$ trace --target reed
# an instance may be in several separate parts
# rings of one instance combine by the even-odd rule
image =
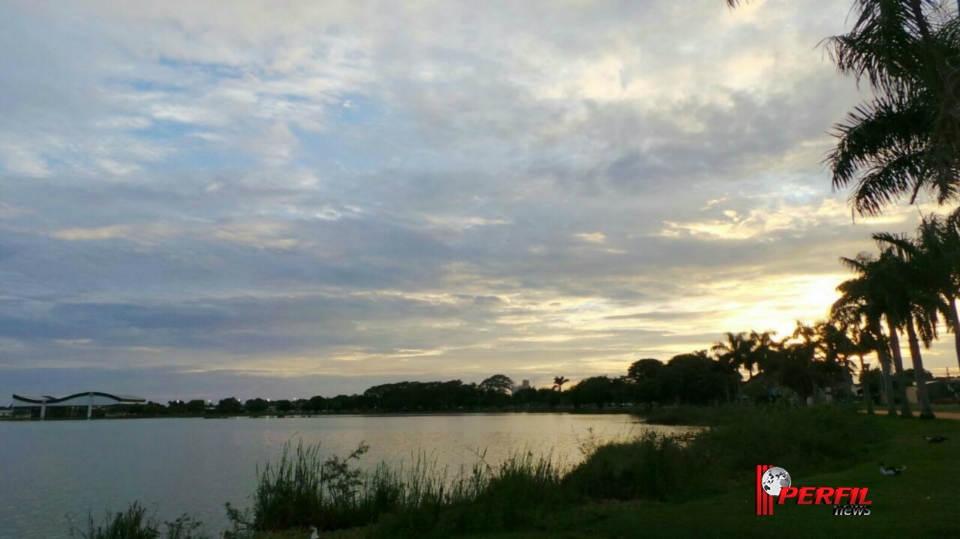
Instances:
[[[73,528],[70,533],[71,537],[79,537],[83,539],[210,539],[202,530],[202,524],[188,516],[184,515],[171,522],[161,523],[153,517],[147,515],[147,510],[135,501],[124,511],[106,515],[100,525],[96,524],[92,515],[88,515],[86,531]]]

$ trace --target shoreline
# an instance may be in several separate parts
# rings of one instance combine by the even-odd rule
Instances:
[[[285,414],[176,414],[154,415],[137,415],[106,417],[48,418],[0,418],[0,422],[44,422],[89,421],[156,419],[310,419],[336,417],[423,417],[446,416],[499,415],[551,414],[595,416],[596,415],[629,415],[641,420],[641,410],[634,408],[611,408],[599,410],[476,410],[404,412],[339,412],[308,414],[301,413]]]

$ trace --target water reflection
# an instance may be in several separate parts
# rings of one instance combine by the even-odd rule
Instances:
[[[171,519],[185,511],[206,523],[208,530],[216,532],[226,527],[224,502],[246,507],[255,483],[256,465],[278,457],[286,441],[302,439],[305,444],[321,444],[322,455],[346,454],[364,440],[371,448],[361,462],[370,467],[382,460],[394,465],[410,462],[422,451],[440,467],[472,466],[481,452],[488,463],[495,464],[517,451],[530,451],[535,455],[549,455],[559,465],[573,465],[581,460],[580,444],[630,438],[649,428],[673,433],[684,428],[645,426],[626,415],[512,414],[383,417],[371,416],[332,416],[291,419],[152,419],[121,421],[19,422],[0,423],[0,539],[67,537],[71,518],[76,526],[85,521],[89,510],[98,519],[107,511],[122,510],[133,500],[139,500],[161,519]]]

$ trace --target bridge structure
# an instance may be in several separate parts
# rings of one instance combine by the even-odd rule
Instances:
[[[14,394],[11,410],[19,408],[40,408],[40,420],[45,419],[47,407],[87,407],[87,420],[92,417],[93,408],[119,405],[142,404],[146,402],[145,398],[129,395],[124,395],[93,391],[75,394],[60,398],[49,396],[25,396]]]

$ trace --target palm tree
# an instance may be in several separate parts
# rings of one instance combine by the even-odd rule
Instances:
[[[722,341],[715,342],[711,349],[718,361],[722,361],[726,365],[730,365],[736,368],[746,368],[752,379],[753,373],[753,368],[756,364],[756,356],[754,352],[755,343],[752,339],[748,338],[746,333],[742,332],[737,333],[725,332],[726,342]]]
[[[877,215],[885,206],[909,195],[912,204],[921,190],[928,190],[940,205],[958,198],[960,184],[957,173],[960,168],[960,124],[957,120],[957,75],[951,64],[957,59],[957,21],[931,0],[856,0],[859,16],[850,33],[827,40],[827,47],[841,72],[869,82],[875,97],[871,102],[858,106],[834,129],[838,147],[827,157],[835,189],[857,183],[850,199],[853,209],[862,215]]]
[[[840,284],[837,289],[841,294],[841,298],[831,307],[834,313],[847,310],[846,316],[857,316],[871,334],[882,344],[876,350],[881,364],[884,387],[889,415],[897,415],[891,372],[891,363],[896,364],[895,356],[891,353],[894,347],[886,345],[886,339],[883,333],[882,324],[886,309],[884,284],[881,279],[882,275],[878,270],[878,260],[865,252],[854,258],[841,257],[840,262],[851,270],[857,273],[857,277],[848,280]],[[896,371],[897,381],[896,395],[901,404],[901,412],[906,418],[912,415],[906,398],[905,387],[902,381],[902,361],[900,366]]]
[[[877,215],[886,206],[906,196],[913,202],[921,190],[928,190],[940,204],[960,198],[960,77],[955,67],[960,51],[956,46],[960,32],[960,22],[935,0],[854,0],[856,19],[850,33],[825,39],[825,46],[841,74],[854,76],[859,83],[865,79],[873,91],[873,100],[857,107],[833,128],[838,145],[827,157],[834,189],[856,185],[850,199],[852,209],[861,215]],[[740,0],[726,0],[730,7],[738,6]]]
[[[826,382],[830,385],[833,398],[838,400],[842,394],[838,390],[840,385],[849,388],[852,384],[852,379],[849,361],[855,350],[855,344],[844,327],[832,320],[818,321],[813,327],[816,334],[816,341],[822,360],[822,372]]]
[[[718,368],[726,381],[725,390],[728,394],[726,400],[730,401],[729,388],[730,384],[734,386],[734,397],[739,403],[740,397],[740,384],[742,380],[742,376],[738,370],[742,367],[748,367],[752,379],[752,368],[754,360],[753,349],[753,342],[747,338],[746,333],[742,332],[736,333],[726,332],[726,342],[721,341],[715,342],[711,349],[717,362]]]
[[[560,405],[562,408],[562,386],[570,381],[563,376],[558,376],[554,378],[554,383],[553,388],[557,389],[560,394]]]
[[[814,333],[812,327],[804,325],[798,321],[794,332],[791,337],[784,339],[771,348],[771,352],[766,361],[765,372],[775,377],[781,386],[788,388],[796,392],[799,398],[799,404],[805,406],[809,398],[817,396],[819,379],[822,378],[822,373],[816,364],[817,346]]]
[[[858,357],[860,370],[860,382],[866,401],[868,413],[873,415],[874,411],[872,395],[866,383],[868,368],[865,364],[865,355],[879,350],[881,346],[888,346],[879,340],[863,323],[863,315],[856,305],[847,303],[841,297],[841,307],[831,309],[831,319],[838,328],[846,334],[852,346],[849,353]],[[881,371],[888,402],[892,401],[889,385],[889,363],[884,362],[886,368]]]
[[[749,337],[753,345],[751,352],[751,364],[755,364],[758,368],[758,372],[764,372],[770,369],[778,358],[784,341],[777,341],[773,338],[777,333],[773,331],[767,331],[761,332],[751,331]]]
[[[945,319],[947,327],[954,335],[954,342],[958,363],[960,365],[960,320],[956,303],[960,293],[960,210],[955,210],[951,215],[944,217],[933,215],[923,217],[915,238],[910,240],[892,234],[877,234],[876,238],[886,244],[893,245],[909,254],[911,264],[917,274],[916,278],[925,285],[928,291],[939,296],[939,302],[932,298],[935,307]]]
[[[958,315],[957,300],[960,295],[960,208],[941,220],[933,219],[929,227],[937,238],[942,249],[938,252],[940,267],[948,269],[949,279],[945,280],[942,293],[949,310],[945,317],[954,336],[955,351],[957,356],[958,366],[960,366],[960,313]]]
[[[874,236],[884,250],[880,258],[880,263],[886,276],[887,298],[887,308],[886,315],[891,333],[891,342],[895,355],[899,352],[899,342],[895,337],[898,330],[905,329],[914,370],[916,374],[917,398],[921,408],[920,418],[934,418],[926,385],[920,346],[920,340],[927,349],[937,335],[936,329],[938,321],[937,313],[940,309],[940,299],[934,284],[926,280],[917,248],[904,237],[895,237],[885,234],[878,234]],[[891,244],[890,239],[897,240]]]

